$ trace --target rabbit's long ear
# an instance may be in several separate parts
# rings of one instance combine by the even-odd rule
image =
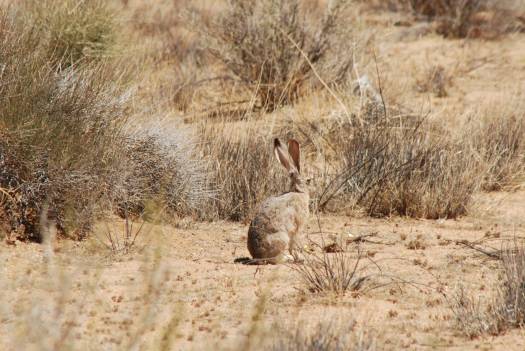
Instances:
[[[288,157],[288,153],[281,143],[279,139],[275,137],[274,142],[274,151],[276,156],[280,162],[286,169],[289,173],[291,171],[291,167],[290,162]]]
[[[288,142],[288,151],[298,172],[300,173],[300,147],[298,142],[294,139],[290,139]]]

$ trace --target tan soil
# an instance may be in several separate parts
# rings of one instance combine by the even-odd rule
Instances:
[[[525,346],[522,330],[511,331],[502,336],[468,340],[455,331],[452,314],[442,292],[451,297],[459,284],[463,284],[481,297],[489,297],[497,279],[498,263],[461,245],[453,244],[454,240],[473,240],[484,238],[497,247],[498,239],[523,234],[525,221],[521,214],[525,209],[525,192],[509,193],[497,211],[515,216],[498,216],[489,220],[469,217],[459,220],[432,221],[399,219],[383,220],[350,218],[339,216],[321,216],[320,221],[326,242],[332,233],[358,235],[378,233],[360,246],[370,259],[363,260],[363,265],[374,271],[372,260],[382,268],[383,276],[372,276],[369,286],[392,279],[397,282],[353,296],[337,297],[307,293],[297,273],[286,266],[246,266],[233,263],[233,258],[246,255],[246,225],[221,222],[217,223],[189,224],[186,229],[159,225],[146,228],[136,247],[145,249],[117,259],[107,260],[97,242],[80,243],[60,242],[55,250],[54,259],[69,278],[47,286],[45,282],[45,245],[19,244],[15,247],[1,244],[3,312],[0,340],[7,340],[5,333],[11,333],[9,315],[37,308],[49,298],[46,294],[63,289],[72,298],[63,309],[71,308],[71,320],[76,322],[72,332],[77,335],[76,345],[99,345],[106,349],[117,349],[144,321],[140,319],[147,305],[155,309],[154,318],[158,327],[176,315],[181,321],[173,331],[177,350],[227,349],[242,346],[254,324],[251,319],[263,297],[268,299],[261,317],[263,330],[276,322],[281,328],[303,322],[357,319],[359,326],[371,331],[376,335],[380,349],[406,349],[415,350],[432,348],[511,350],[522,350]],[[312,217],[308,230],[310,239],[321,243],[317,219]],[[157,283],[147,281],[161,272],[158,296],[148,296],[147,287],[158,287]],[[160,268],[152,270],[152,251],[160,253]],[[156,331],[146,330],[144,339],[152,338]],[[355,254],[356,243],[347,248],[349,254]]]

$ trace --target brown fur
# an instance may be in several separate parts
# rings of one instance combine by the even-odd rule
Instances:
[[[264,201],[255,217],[251,222],[248,233],[248,250],[254,259],[273,264],[289,260],[294,256],[294,250],[300,235],[309,216],[309,194],[304,187],[302,178],[300,174],[300,157],[299,144],[294,140],[290,140],[288,144],[288,150],[281,144],[279,140],[275,138],[274,145],[275,153],[279,161],[288,172],[291,180],[289,192],[275,197],[271,197]]]

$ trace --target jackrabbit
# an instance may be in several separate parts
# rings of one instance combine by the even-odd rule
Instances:
[[[248,249],[253,259],[242,262],[248,264],[262,264],[269,263],[274,264],[292,260],[296,257],[293,252],[295,248],[297,238],[301,233],[309,215],[309,194],[300,173],[300,145],[295,139],[288,140],[288,148],[282,145],[277,137],[274,141],[274,151],[278,160],[288,172],[291,181],[289,191],[279,196],[267,198],[262,204],[250,225],[248,233]]]

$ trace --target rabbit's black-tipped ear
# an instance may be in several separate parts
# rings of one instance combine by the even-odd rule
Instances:
[[[288,156],[287,157],[288,152],[286,150],[283,146],[278,138],[274,138],[274,151],[276,156],[281,164],[285,167],[288,172],[290,172],[291,168],[291,167]]]
[[[300,173],[300,147],[298,142],[294,139],[290,139],[288,142],[288,151],[298,172]]]

